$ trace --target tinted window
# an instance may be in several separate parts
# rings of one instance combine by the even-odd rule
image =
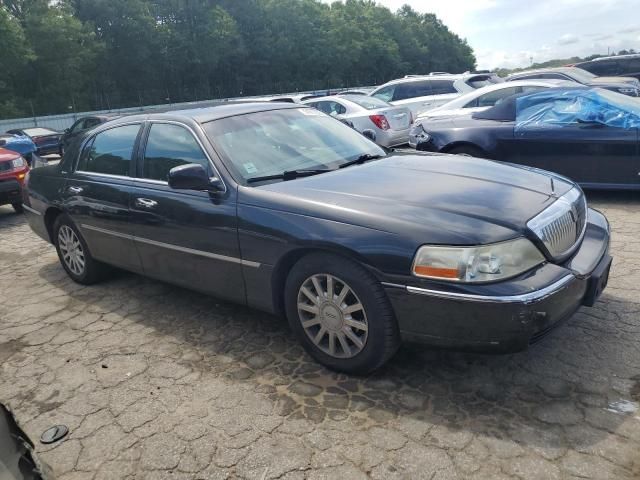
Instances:
[[[415,98],[433,95],[430,83],[429,81],[416,81],[412,82],[409,82],[397,85],[397,87],[393,99],[394,101]]]
[[[142,176],[148,179],[167,181],[169,171],[176,166],[192,163],[200,164],[208,171],[210,171],[208,160],[194,136],[185,128],[177,125],[167,124],[152,124],[148,138],[144,156]]]
[[[490,107],[495,105],[498,101],[515,94],[519,92],[519,87],[509,87],[487,93],[479,97],[465,105],[465,108],[478,107]]]
[[[440,95],[445,94],[458,93],[454,86],[452,80],[431,80],[430,84],[431,82],[432,95]]]
[[[388,102],[393,100],[396,87],[396,85],[391,85],[383,88],[374,94],[372,96],[381,100]]]
[[[131,159],[139,129],[139,125],[128,125],[110,129],[100,133],[94,137],[93,141],[86,155],[84,155],[79,165],[78,170],[106,174],[124,176],[129,176]]]
[[[596,75],[601,76],[614,76],[620,73],[620,70],[618,64],[615,60],[604,60],[602,61],[595,61],[588,67],[588,71]]]
[[[338,115],[346,113],[346,108],[342,105],[334,101],[321,101],[314,104],[315,108],[329,115]]]
[[[81,131],[84,127],[83,126],[85,121],[83,120],[79,120],[75,123],[74,123],[70,130],[71,133],[77,133]]]

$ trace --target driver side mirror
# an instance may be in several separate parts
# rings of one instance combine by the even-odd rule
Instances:
[[[65,128],[67,129],[64,129],[63,133],[68,134],[72,131],[71,130],[70,128]]]
[[[203,166],[199,164],[195,164],[191,163],[175,167],[170,170],[168,177],[168,183],[171,188],[182,190],[193,190],[202,191],[219,192],[224,190],[224,186],[221,180],[216,177],[210,178]]]

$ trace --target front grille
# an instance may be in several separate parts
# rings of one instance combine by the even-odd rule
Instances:
[[[555,260],[562,260],[571,255],[578,245],[583,235],[586,223],[587,211],[586,200],[581,190],[575,187],[534,218],[528,222],[527,226],[540,240],[544,245],[549,255]]]

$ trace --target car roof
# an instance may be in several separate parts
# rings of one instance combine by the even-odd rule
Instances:
[[[526,70],[519,72],[513,73],[507,77],[514,77],[518,76],[538,73],[553,72],[570,73],[579,68],[577,67],[565,66],[563,67],[556,67],[542,68]]]
[[[622,55],[608,56],[598,57],[587,61],[576,63],[577,66],[588,63],[602,61],[627,59],[640,58],[640,53],[636,53],[634,54],[628,54]]]
[[[228,101],[224,102],[211,102],[205,106],[195,105],[191,108],[179,107],[171,107],[152,110],[139,114],[130,115],[110,121],[109,124],[116,124],[157,119],[172,120],[191,120],[201,124],[220,119],[234,116],[260,112],[286,109],[305,108],[310,108],[303,105],[281,102],[237,101]]]

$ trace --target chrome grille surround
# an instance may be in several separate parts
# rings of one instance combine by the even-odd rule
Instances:
[[[586,228],[587,208],[586,199],[581,189],[576,186],[527,223],[527,227],[535,234],[545,247],[549,256],[556,261],[561,261],[569,257],[579,246]]]

